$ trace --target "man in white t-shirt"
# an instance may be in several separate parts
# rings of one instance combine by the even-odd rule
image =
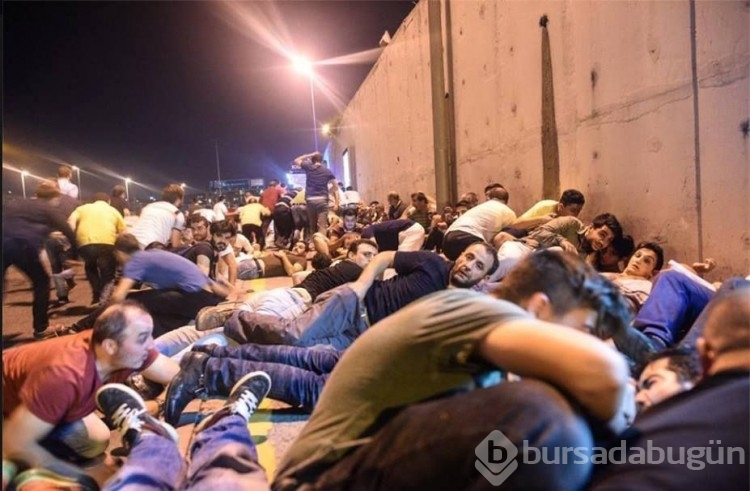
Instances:
[[[161,201],[154,202],[144,207],[137,222],[133,226],[132,233],[138,241],[142,250],[150,246],[153,247],[157,244],[164,246],[175,248],[179,247],[181,240],[181,233],[185,223],[185,217],[178,207],[182,205],[185,190],[178,184],[169,184],[162,191]]]
[[[72,176],[72,168],[67,165],[61,165],[58,169],[58,178],[57,180],[60,191],[63,194],[71,197],[77,199],[79,198],[79,189],[77,185],[69,181]]]
[[[213,208],[214,216],[214,221],[220,221],[225,219],[228,213],[228,209],[225,202],[225,197],[221,194],[217,199],[217,201]]]

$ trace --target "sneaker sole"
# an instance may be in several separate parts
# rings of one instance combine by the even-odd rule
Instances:
[[[167,423],[162,422],[144,412],[143,417],[150,426],[161,428],[166,432],[171,440],[177,443],[179,438],[176,429]],[[141,403],[139,409],[146,410],[145,404],[141,396],[136,391],[125,385],[121,384],[116,384],[118,385],[117,389],[129,395]],[[96,406],[99,411],[104,412],[99,404],[98,393],[108,385],[106,384],[99,389],[98,388],[95,398]]]

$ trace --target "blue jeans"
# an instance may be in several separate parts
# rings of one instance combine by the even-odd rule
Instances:
[[[348,348],[355,339],[368,327],[358,297],[348,285],[342,285],[320,295],[308,310],[295,319],[284,319],[274,316],[242,311],[235,312],[225,325],[225,335],[242,344],[248,343],[267,344],[281,344],[301,346],[329,345],[341,350]]]
[[[247,373],[260,370],[266,372],[271,378],[272,382],[269,397],[303,409],[309,412],[313,410],[326,381],[341,355],[341,351],[318,347],[309,348],[278,345],[267,346],[251,344],[234,347],[225,347],[213,346],[200,349],[212,355],[205,368],[205,379],[210,393],[218,395],[228,395],[236,382]]]
[[[170,440],[154,434],[144,433],[133,448],[125,464],[105,485],[104,489],[109,490],[135,489],[139,490],[174,490],[178,489],[205,490],[228,490],[247,491],[268,490],[269,486],[264,471],[258,462],[256,449],[247,429],[246,419],[231,414],[196,435],[190,450],[190,463],[187,467],[176,444]]]
[[[685,335],[703,310],[714,295],[713,291],[706,287],[697,283],[685,275],[676,271],[666,270],[658,275],[648,299],[634,319],[633,325],[649,337],[666,348],[677,344]]]

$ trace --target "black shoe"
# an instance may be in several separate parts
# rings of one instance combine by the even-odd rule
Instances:
[[[135,391],[122,384],[106,384],[99,389],[96,394],[96,406],[105,416],[105,420],[110,427],[117,428],[122,433],[123,445],[127,448],[132,448],[141,432],[147,430],[176,442],[178,438],[177,432],[173,427],[158,420],[147,414],[144,401]]]
[[[228,399],[226,404],[218,410],[205,418],[196,426],[195,431],[199,432],[209,427],[225,416],[236,414],[241,416],[248,422],[262,401],[270,391],[271,385],[271,381],[270,377],[267,373],[260,371],[256,371],[248,374],[241,378],[234,386]]]
[[[198,352],[190,352],[185,354],[180,362],[181,371],[174,377],[167,390],[164,408],[165,421],[172,425],[177,425],[183,411],[190,401],[199,397],[205,400],[209,394],[205,385],[205,369],[209,356],[206,354]]]

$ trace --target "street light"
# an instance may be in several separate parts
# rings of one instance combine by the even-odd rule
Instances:
[[[125,181],[126,195],[126,200],[130,201],[129,200],[129,183],[132,182],[132,181],[130,177],[126,177],[124,183]]]
[[[78,197],[82,199],[82,189],[80,173],[80,169],[78,166],[74,165],[73,164],[72,169],[76,171],[77,176],[78,192]]]
[[[20,172],[22,173],[21,174],[22,188],[23,198],[26,199],[26,194],[25,177],[29,174],[28,171],[24,170]]]
[[[316,153],[318,150],[317,120],[316,116],[314,90],[314,74],[313,65],[310,61],[303,57],[295,57],[292,61],[295,69],[300,73],[307,75],[310,81],[311,100],[312,110],[314,143]]]

